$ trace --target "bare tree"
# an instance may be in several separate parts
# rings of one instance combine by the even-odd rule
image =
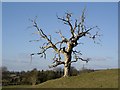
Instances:
[[[73,62],[77,62],[79,60],[86,61],[86,64],[90,59],[91,58],[83,59],[81,56],[81,52],[74,49],[74,47],[78,46],[79,44],[83,44],[78,41],[80,41],[79,39],[83,37],[88,37],[92,39],[96,44],[95,39],[95,38],[101,36],[98,33],[98,31],[94,32],[96,33],[92,35],[90,32],[91,32],[91,30],[99,28],[97,26],[88,28],[88,26],[87,28],[84,22],[85,22],[85,9],[84,9],[80,18],[79,19],[75,19],[74,23],[71,18],[73,14],[71,13],[65,13],[65,17],[59,17],[57,14],[57,19],[63,22],[65,25],[69,26],[69,29],[71,34],[70,38],[66,38],[65,35],[64,37],[61,31],[55,32],[60,35],[61,40],[56,42],[55,44],[53,41],[51,35],[49,35],[45,34],[43,30],[37,26],[39,25],[37,24],[36,19],[30,21],[33,23],[33,28],[34,26],[39,34],[40,38],[44,39],[46,42],[40,47],[41,51],[42,52],[37,53],[33,53],[32,52],[31,57],[36,54],[41,56],[42,57],[46,58],[46,51],[51,48],[55,51],[55,56],[54,54],[53,61],[54,59],[53,65],[49,66],[50,67],[55,67],[62,64],[64,65],[64,77],[70,75],[70,69],[71,65]],[[62,53],[64,56],[64,60],[62,60],[61,55]],[[72,56],[75,59],[73,60],[72,61]]]

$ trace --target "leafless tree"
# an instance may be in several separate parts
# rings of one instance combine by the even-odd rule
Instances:
[[[87,28],[84,22],[85,22],[85,8],[82,12],[82,14],[79,19],[75,19],[73,23],[71,16],[72,17],[73,14],[71,13],[65,13],[65,17],[59,17],[57,14],[57,19],[63,22],[63,24],[67,25],[68,27],[69,25],[70,34],[71,32],[70,38],[66,38],[65,35],[64,37],[61,31],[55,32],[60,36],[61,40],[56,42],[55,44],[53,41],[51,35],[49,35],[45,34],[43,29],[39,28],[38,23],[37,25],[36,19],[30,21],[33,23],[33,28],[34,26],[39,34],[40,38],[44,39],[46,42],[40,47],[41,51],[42,52],[37,53],[33,53],[32,52],[31,57],[36,54],[41,56],[42,57],[46,58],[46,51],[51,48],[55,51],[55,54],[53,58],[54,62],[53,60],[53,65],[49,66],[51,69],[51,67],[55,67],[62,64],[64,65],[64,77],[69,76],[70,74],[70,69],[71,65],[73,62],[77,62],[79,60],[86,61],[86,64],[90,59],[91,58],[83,59],[81,56],[81,52],[74,49],[74,47],[79,46],[79,44],[83,44],[79,42],[80,40],[80,38],[85,37],[91,38],[96,43],[95,39],[100,36],[98,32],[98,30],[92,35],[91,31],[98,28],[97,26],[88,28],[88,26]],[[64,60],[62,60],[61,55],[62,53],[64,56]],[[73,58],[75,60],[72,60],[72,56]],[[36,41],[38,41],[37,39]]]

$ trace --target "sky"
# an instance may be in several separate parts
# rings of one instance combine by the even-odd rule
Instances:
[[[84,58],[93,58],[86,64],[85,62],[77,61],[79,62],[72,64],[78,69],[80,69],[83,65],[88,68],[93,69],[98,69],[117,68],[118,66],[118,3],[116,2],[108,3],[102,2],[104,3],[95,3],[89,2],[84,3],[80,2],[75,3],[63,3],[65,2],[57,3],[52,3],[54,2],[46,3],[41,2],[31,3],[30,2],[24,3],[26,2],[20,3],[11,3],[6,2],[2,3],[2,65],[7,67],[10,70],[18,71],[25,70],[30,70],[34,68],[41,69],[39,70],[46,69],[44,70],[49,69],[48,66],[52,64],[52,61],[53,53],[50,49],[47,53],[47,58],[46,60],[38,56],[34,56],[31,64],[30,58],[30,54],[35,52],[39,52],[39,46],[44,42],[43,40],[39,42],[34,42],[30,43],[29,40],[39,39],[39,36],[33,34],[31,34],[35,32],[35,29],[31,27],[32,23],[28,20],[30,19],[34,19],[37,15],[37,21],[40,28],[42,28],[47,35],[51,34],[53,38],[60,38],[54,33],[58,30],[62,30],[63,34],[67,37],[69,37],[69,31],[68,27],[58,20],[57,19],[56,14],[62,17],[66,11],[72,12],[73,14],[73,19],[76,18],[80,18],[80,16],[85,6],[86,8],[86,14],[85,12],[86,19],[85,23],[88,27],[92,27],[97,25],[100,29],[100,33],[103,35],[99,38],[101,39],[100,45],[94,43],[91,39],[87,38],[82,38],[81,40],[84,44],[77,47],[77,49],[81,51],[83,55],[81,56]]]
[[[119,2],[119,0],[33,0],[35,1],[31,0],[16,0],[18,1],[14,0],[0,0],[3,2]]]

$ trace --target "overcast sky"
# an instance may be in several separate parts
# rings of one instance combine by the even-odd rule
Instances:
[[[7,66],[9,70],[29,70],[35,68],[42,70],[40,69],[49,69],[48,67],[52,62],[53,53],[50,49],[49,51],[46,60],[41,58],[38,56],[34,56],[31,64],[30,61],[30,54],[34,52],[39,52],[39,47],[42,43],[44,41],[30,43],[29,40],[39,39],[39,36],[31,34],[36,31],[35,30],[34,28],[27,28],[33,24],[28,20],[30,19],[34,19],[36,15],[37,17],[37,21],[41,29],[42,28],[46,34],[50,34],[55,38],[60,38],[54,32],[60,29],[62,30],[64,35],[68,35],[66,36],[69,37],[69,31],[68,27],[58,20],[57,19],[56,14],[63,17],[65,12],[68,11],[73,13],[73,19],[76,18],[80,18],[81,13],[85,6],[86,8],[86,14],[85,12],[86,19],[85,23],[88,27],[92,27],[97,25],[100,29],[100,32],[103,36],[100,37],[101,41],[101,45],[95,44],[94,43],[91,39],[87,38],[82,38],[81,40],[84,44],[77,47],[77,49],[81,51],[83,53],[82,57],[87,58],[87,57],[92,58],[90,62],[86,64],[86,63],[79,61],[78,62],[73,64],[77,69],[80,69],[83,65],[83,64],[88,68],[96,69],[111,68],[116,68],[118,65],[118,4],[117,2],[111,3],[83,3],[79,2],[75,3],[44,3],[39,2],[35,3],[3,3],[2,6],[2,16],[3,14],[2,21],[3,26],[2,39],[3,50],[2,55],[3,53],[2,62],[3,66]]]

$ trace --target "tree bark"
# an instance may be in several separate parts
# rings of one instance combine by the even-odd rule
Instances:
[[[68,66],[64,66],[64,77],[66,77],[70,76],[70,69],[71,65],[69,64]]]
[[[67,54],[65,54],[65,58],[64,71],[64,77],[66,77],[70,76],[70,72],[71,62],[70,64],[71,60],[71,53]]]

